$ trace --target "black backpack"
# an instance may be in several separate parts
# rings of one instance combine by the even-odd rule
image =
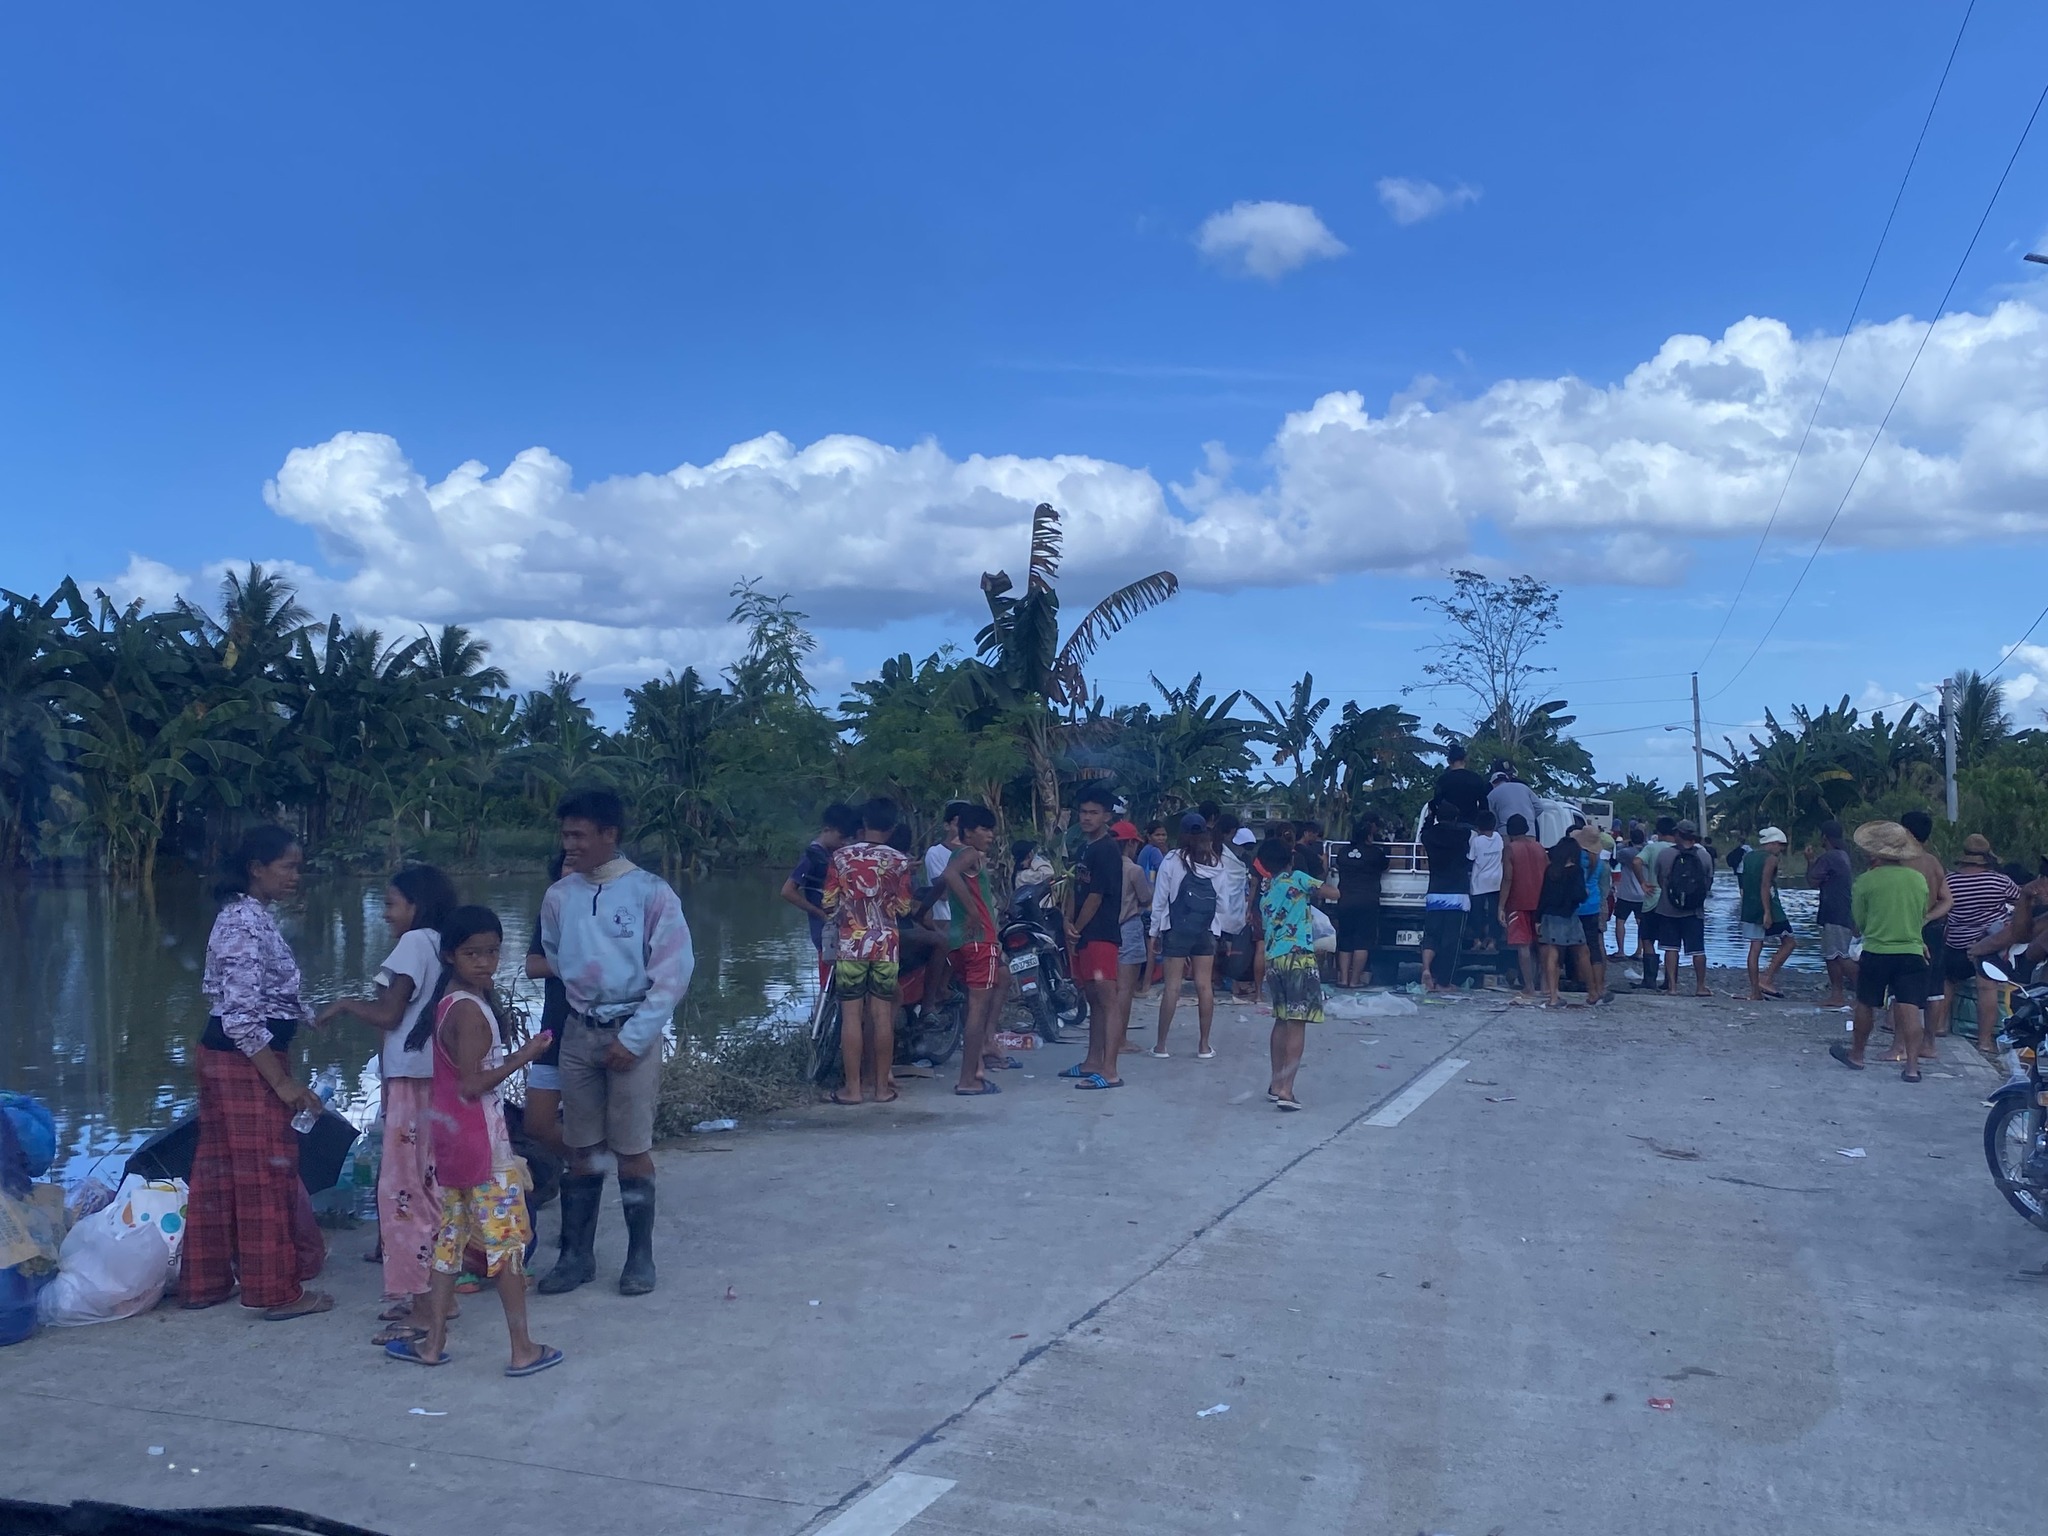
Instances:
[[[1548,858],[1539,900],[1539,909],[1543,915],[1570,916],[1576,914],[1588,897],[1588,888],[1580,850],[1574,844],[1573,855],[1568,862],[1561,863],[1554,855]]]
[[[1691,916],[1703,910],[1710,891],[1711,879],[1696,849],[1678,848],[1663,881],[1663,898],[1667,906],[1680,916]]]

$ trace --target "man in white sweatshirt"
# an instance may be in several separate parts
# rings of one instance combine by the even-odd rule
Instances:
[[[651,1154],[656,1104],[662,1077],[664,1036],[689,985],[695,962],[691,938],[677,895],[665,881],[618,854],[624,810],[618,797],[605,790],[574,792],[558,806],[564,875],[544,896],[540,916],[541,944],[548,966],[563,983],[569,1005],[559,1053],[564,1134],[572,1165],[561,1186],[561,1257],[538,1286],[544,1294],[565,1293],[595,1278],[594,1241],[607,1152],[615,1159],[629,1248],[618,1286],[622,1295],[644,1295],[656,1286],[651,1240],[655,1211],[655,1170]]]

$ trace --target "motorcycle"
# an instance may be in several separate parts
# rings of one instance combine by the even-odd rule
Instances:
[[[2011,1016],[2002,1022],[1997,1043],[2013,1075],[1989,1100],[1990,1108],[1984,1131],[1984,1149],[1994,1181],[2014,1209],[2031,1223],[2048,1231],[2048,1091],[2044,1088],[2039,1055],[2048,1036],[2048,984],[2021,987],[2014,995]],[[1984,974],[2002,984],[2013,979],[1994,961],[1981,962]]]
[[[923,1062],[935,1068],[943,1065],[960,1049],[964,1036],[966,998],[961,988],[953,983],[950,972],[944,971],[940,996],[926,1001],[930,944],[906,933],[903,942],[894,1033],[894,1063],[900,1066]],[[838,994],[836,975],[830,972],[811,1016],[810,1080],[821,1086],[836,1085],[842,1076],[842,1004]]]
[[[1013,896],[1005,920],[998,932],[999,954],[1007,966],[1016,995],[1031,1016],[1034,1031],[1047,1044],[1063,1043],[1063,1030],[1084,1028],[1088,1015],[1088,1002],[1073,978],[1062,938],[1064,918],[1046,903],[1052,886],[1037,884],[1019,888]]]

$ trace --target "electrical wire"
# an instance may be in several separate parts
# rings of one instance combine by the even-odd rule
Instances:
[[[1999,660],[1985,676],[1987,680],[1995,676],[2026,642],[2048,616],[2048,605],[2044,607],[2019,640],[2006,650]]]
[[[1725,611],[1719,627],[1698,665],[1703,670],[1722,640],[1749,584],[1790,488],[1869,287],[1969,23],[1976,0],[1969,1],[1895,194],[1820,390],[1814,402],[1792,462],[1736,592]]]
[[[1796,579],[1767,628],[1741,666],[1709,699],[1717,698],[1729,690],[1755,660],[1785,614],[1841,516],[1944,313],[1954,291],[2038,117],[2044,103],[2048,103],[2048,83],[2042,89],[1962,255],[1899,384],[1836,507]]]

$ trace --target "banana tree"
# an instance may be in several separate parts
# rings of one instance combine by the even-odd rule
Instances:
[[[1142,614],[1169,600],[1180,589],[1176,574],[1161,570],[1117,589],[1095,605],[1062,641],[1056,583],[1062,558],[1062,513],[1043,502],[1033,512],[1027,578],[1023,592],[1014,596],[1015,584],[1006,572],[984,573],[980,583],[992,619],[976,636],[976,660],[962,665],[960,680],[967,706],[988,720],[1003,712],[1013,720],[1032,771],[1034,811],[1041,832],[1052,828],[1060,812],[1058,757],[1064,731],[1091,702],[1084,667],[1104,642]]]
[[[1305,673],[1285,701],[1268,704],[1256,695],[1247,693],[1244,697],[1266,722],[1268,742],[1273,746],[1276,756],[1292,762],[1297,783],[1306,775],[1305,758],[1312,759],[1321,752],[1323,742],[1316,726],[1332,702],[1327,697],[1316,699],[1312,674]]]

